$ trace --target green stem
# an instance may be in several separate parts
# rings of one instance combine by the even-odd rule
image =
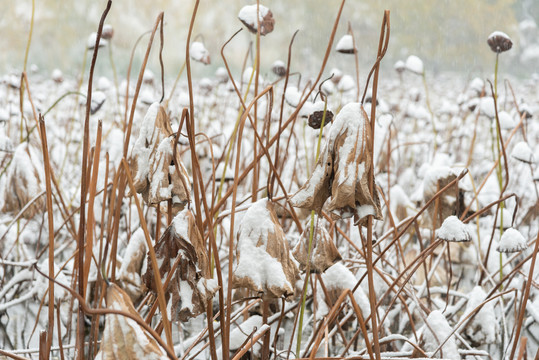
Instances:
[[[501,158],[501,130],[499,126],[499,119],[496,119],[496,133],[497,155],[500,160],[496,169],[498,182],[500,191],[500,196],[502,196],[503,186],[503,180]],[[495,69],[494,76],[494,99],[497,100],[498,99],[497,92],[498,65],[499,61],[499,53],[496,53]],[[504,216],[503,217],[504,204],[503,200],[500,204],[500,239],[503,234]],[[500,271],[500,283],[503,279],[503,257],[501,251],[499,255]],[[496,118],[499,116],[496,110]],[[500,286],[500,291],[502,290],[502,286]],[[495,107],[497,102],[495,100]]]
[[[306,299],[309,284],[310,266],[313,238],[314,231],[314,227],[315,211],[312,209],[311,214],[310,229],[307,262],[305,280],[304,288],[303,292],[301,305],[299,318],[296,351],[296,357],[299,358],[300,354],[302,337],[303,323]],[[323,114],[318,139],[316,153],[315,162],[318,161],[319,156],[320,152],[322,135],[325,122],[327,107],[327,98],[325,101]]]

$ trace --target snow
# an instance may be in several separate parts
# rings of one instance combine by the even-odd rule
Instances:
[[[501,31],[494,31],[488,36],[488,40],[492,40],[497,37],[500,37],[509,40],[511,40],[509,36],[505,33]]]
[[[239,349],[251,333],[256,330],[261,329],[263,323],[261,315],[252,315],[246,320],[242,323],[233,329],[230,334],[230,349],[233,350]]]
[[[399,60],[394,64],[394,69],[398,72],[403,72],[405,70],[406,66],[404,62],[405,61]]]
[[[256,16],[257,12],[257,4],[247,5],[242,8],[239,13],[238,17],[241,21],[250,25],[256,29],[257,27],[257,20]],[[258,21],[262,22],[264,17],[268,14],[269,9],[261,4],[259,5],[259,19]]]
[[[440,310],[433,310],[426,319],[428,326],[424,326],[423,331],[423,337],[425,344],[424,349],[427,351],[432,352],[436,350],[442,342],[446,340],[453,330]],[[444,344],[441,349],[442,355],[439,350],[435,355],[444,359],[448,359],[461,360],[453,334]]]
[[[500,123],[500,128],[503,130],[512,130],[516,125],[516,124],[513,118],[508,112],[504,111],[500,111],[498,114],[498,118]]]
[[[336,46],[336,50],[339,52],[346,52],[344,53],[353,52],[355,49],[352,35],[346,34],[341,37],[338,42]]]
[[[522,234],[517,230],[513,228],[509,228],[504,231],[500,240],[499,244],[496,249],[498,252],[511,253],[520,251],[526,249],[527,247],[526,241]]]
[[[483,344],[488,344],[496,342],[499,330],[494,307],[494,302],[487,302],[473,317],[466,327],[466,335],[472,339],[475,342]],[[488,296],[480,286],[475,286],[470,293],[463,316],[463,319],[468,315],[484,301]]]
[[[355,286],[357,282],[356,278],[350,270],[340,262],[338,262],[326,270],[321,276],[327,290],[335,290],[339,291],[339,296],[343,289],[348,289],[352,290]],[[354,298],[361,310],[364,319],[370,315],[370,302],[362,287],[358,287],[354,293]]]
[[[437,231],[437,237],[446,241],[461,242],[467,242],[471,240],[471,236],[469,231],[466,225],[462,223],[458,217],[453,215],[446,218],[442,224],[442,225]]]
[[[63,74],[61,70],[56,68],[52,71],[51,78],[51,79],[55,81],[56,82],[62,82],[63,80]]]
[[[356,84],[355,83],[354,79],[349,75],[343,75],[339,82],[337,86],[338,90],[342,92],[347,92],[355,89]]]
[[[282,266],[277,259],[271,256],[266,250],[268,237],[268,233],[274,232],[275,225],[271,220],[269,211],[266,207],[268,199],[261,199],[251,205],[242,218],[239,231],[237,250],[239,254],[239,261],[233,275],[240,278],[245,277],[250,278],[258,288],[262,289],[272,287],[293,289],[293,287],[287,279]]]
[[[195,41],[191,43],[190,50],[190,55],[193,60],[204,63],[204,64],[208,64],[210,63],[209,52],[205,47],[203,43]]]
[[[94,32],[90,34],[87,40],[87,47],[89,50],[94,49],[97,37],[97,33],[95,32]],[[108,41],[102,38],[101,38],[99,43],[99,47],[103,47],[107,45],[108,43]]]
[[[297,107],[300,102],[301,98],[301,94],[296,87],[292,86],[288,86],[285,92],[285,99],[288,104],[293,107]]]
[[[511,153],[511,156],[516,159],[526,163],[533,163],[534,159],[534,157],[533,152],[527,142],[521,141],[516,144],[513,149]]]
[[[416,74],[420,75],[424,73],[424,68],[423,61],[418,57],[414,55],[410,55],[407,59],[405,65],[407,70],[408,70]]]
[[[495,118],[496,115],[495,110],[494,104],[494,100],[492,97],[488,96],[489,97],[484,97],[480,99],[479,108],[480,114],[484,115],[490,118]]]

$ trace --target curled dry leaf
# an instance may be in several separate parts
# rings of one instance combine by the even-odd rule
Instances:
[[[249,31],[256,34],[257,33],[258,23],[260,23],[260,35],[264,36],[265,35],[273,31],[275,22],[272,12],[266,7],[262,5],[253,4],[244,6],[239,12],[238,17],[243,24],[247,27]],[[257,18],[257,6],[258,8],[258,21]]]
[[[341,259],[341,257],[329,234],[325,228],[319,225],[317,220],[315,220],[315,230],[312,240],[312,244],[310,264],[310,272],[321,273]],[[305,229],[298,243],[293,250],[293,254],[296,260],[299,262],[301,271],[306,271],[308,258],[308,249],[310,237],[310,223],[305,228]]]
[[[16,213],[20,211],[35,197],[44,190],[42,174],[41,170],[43,166],[39,160],[41,158],[36,153],[29,143],[25,142],[16,147],[11,163],[7,171],[7,175],[4,188],[4,205],[1,212],[12,212]],[[31,218],[37,213],[45,211],[45,197],[41,196],[34,201],[25,211],[22,216],[27,219]]]
[[[147,359],[164,360],[168,359],[166,353],[159,345],[155,339],[134,320],[121,315],[107,314],[105,317],[105,327],[99,352],[96,356],[94,360],[118,360]],[[112,284],[107,288],[106,299],[107,308],[127,312],[140,319],[141,323],[144,321],[136,311],[128,295],[116,284]]]
[[[179,150],[174,157],[174,139],[169,118],[163,106],[155,102],[150,107],[141,125],[140,132],[131,154],[131,171],[134,176],[134,183],[137,193],[141,193],[145,202],[153,206],[157,206],[163,201],[172,200],[174,213],[180,212],[189,200],[190,184],[187,172],[179,156]]]
[[[291,202],[294,206],[314,210],[319,214],[327,199],[331,196],[327,209],[337,217],[347,218],[352,216],[356,216],[356,223],[364,224],[368,215],[373,215],[375,219],[382,219],[379,196],[375,186],[371,195],[369,189],[368,175],[370,171],[371,157],[367,145],[368,120],[364,111],[359,103],[351,103],[343,107],[333,122],[330,131],[329,138],[318,160],[311,177],[296,194],[292,195]]]
[[[127,246],[119,272],[118,281],[119,285],[123,288],[133,301],[136,301],[145,292],[146,288],[142,281],[141,272],[147,251],[147,247],[144,233],[140,227],[131,237]]]
[[[149,182],[148,178],[150,163],[150,155],[155,152],[161,141],[172,134],[171,125],[165,110],[159,103],[153,103],[149,108],[144,118],[140,127],[140,131],[131,154],[131,173],[132,171],[136,191],[143,194],[147,192],[149,187]]]
[[[159,272],[164,282],[174,263],[179,263],[169,284],[165,291],[166,297],[172,301],[172,309],[176,309],[172,315],[173,319],[185,321],[202,313],[205,309],[207,301],[212,298],[217,288],[214,280],[209,279],[209,272],[208,259],[202,236],[196,226],[194,217],[190,211],[186,209],[178,214],[155,246],[156,259],[160,265]],[[151,264],[148,260],[148,267],[144,279],[147,286],[155,292],[157,290]]]
[[[456,184],[447,189],[436,201],[434,201],[427,209],[429,216],[425,217],[426,223],[431,226],[433,222],[437,228],[441,227],[445,219],[452,215],[459,214],[462,200],[459,195],[458,185]],[[423,199],[426,204],[438,191],[446,186],[451,182],[457,178],[458,174],[448,167],[433,167],[426,172],[423,184]],[[436,214],[436,219],[433,218]]]
[[[289,246],[275,212],[273,203],[264,198],[252,204],[246,212],[241,222],[238,234],[237,253],[238,263],[233,274],[233,286],[237,288],[244,287],[257,293],[267,299],[292,296],[294,292],[294,285],[299,276],[299,272],[296,265],[290,255]]]
[[[147,201],[150,205],[157,206],[163,201],[172,200],[173,212],[175,214],[182,210],[189,199],[190,184],[187,172],[179,156],[178,148],[174,157],[174,150],[173,150],[175,139],[172,135],[162,140],[155,152],[150,155],[149,186],[149,191]]]

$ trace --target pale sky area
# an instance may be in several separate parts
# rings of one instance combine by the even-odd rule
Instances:
[[[491,70],[494,57],[486,43],[487,35],[496,30],[504,31],[514,42],[513,50],[504,55],[500,66],[519,75],[519,70],[532,68],[539,58],[538,22],[539,6],[531,0],[493,0],[473,1],[461,0],[359,1],[346,1],[341,22],[337,32],[337,39],[346,32],[350,21],[359,51],[361,67],[369,66],[375,57],[383,11],[387,7],[391,12],[391,40],[388,53],[383,65],[390,69],[395,62],[412,54],[419,56],[425,61],[426,70],[434,73],[442,71],[455,71],[476,75]],[[100,16],[107,2],[103,0],[91,1],[87,0],[73,1],[41,0],[35,2],[35,21],[28,63],[37,65],[41,73],[50,74],[56,67],[71,76],[81,72],[88,36],[97,29]],[[165,13],[165,42],[163,54],[166,74],[175,74],[183,63],[188,26],[195,1],[161,0],[150,2],[137,2],[130,0],[115,0],[105,23],[113,25],[115,33],[112,43],[112,49],[104,48],[99,58],[98,69],[106,73],[110,68],[110,51],[120,74],[125,74],[131,51],[138,37],[152,28],[160,11]],[[277,59],[286,60],[289,42],[295,30],[299,30],[293,49],[292,66],[305,72],[314,72],[320,65],[340,2],[336,0],[314,0],[289,2],[272,0],[261,3],[272,10],[275,20],[275,31],[262,39],[262,67],[268,68]],[[243,0],[201,1],[196,18],[193,35],[204,42],[211,54],[212,64],[207,67],[195,67],[194,74],[209,74],[223,64],[219,50],[234,32],[242,27],[237,15],[242,6],[254,2]],[[3,73],[22,70],[30,26],[32,0],[21,0],[4,3],[0,23],[0,46],[5,50],[0,53],[0,68]],[[253,35],[244,30],[228,46],[226,53],[233,67],[241,67]],[[345,55],[335,54],[330,59],[330,66],[354,67],[354,60]],[[138,68],[149,38],[146,34],[137,50],[134,64]],[[157,51],[153,51],[150,69],[158,70]],[[87,53],[86,67],[92,54]]]

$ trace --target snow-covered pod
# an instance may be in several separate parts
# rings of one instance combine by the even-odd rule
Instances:
[[[314,224],[314,231],[312,239],[311,257],[309,266],[310,272],[321,273],[341,259],[341,257],[327,230],[319,222],[318,217],[315,217]],[[301,271],[306,271],[307,269],[311,225],[309,220],[298,242],[293,251],[294,258],[299,262]]]
[[[516,159],[522,162],[530,164],[533,163],[533,152],[530,147],[526,142],[523,141],[516,144],[511,153],[511,156]]]
[[[512,253],[521,251],[527,248],[527,244],[525,239],[521,233],[517,230],[513,228],[507,228],[503,233],[500,240],[499,244],[496,249],[499,252],[508,253]]]
[[[332,122],[334,115],[330,108],[326,106],[325,101],[317,101],[312,105],[310,109],[310,113],[308,116],[308,124],[311,128],[316,129],[320,129],[323,120],[325,126]]]
[[[87,40],[87,48],[88,50],[92,50],[96,47],[95,46],[97,39],[97,34],[98,33],[94,32],[90,34]],[[103,38],[103,36],[102,35],[99,44],[99,48],[101,48],[107,45],[108,43],[108,41]]]
[[[191,43],[190,50],[190,57],[194,60],[198,62],[200,62],[206,65],[208,65],[211,63],[210,54],[202,42],[201,42],[196,41]]]
[[[441,227],[436,231],[436,235],[439,239],[450,242],[469,242],[471,239],[471,235],[468,229],[464,223],[456,216],[453,215],[446,218],[443,222]]]
[[[416,74],[421,75],[424,73],[424,68],[423,61],[418,57],[414,55],[410,55],[407,59],[405,65],[407,70],[408,70]]]
[[[341,36],[336,46],[336,51],[345,54],[352,54],[356,53],[356,49],[354,45],[354,43],[352,35],[348,34]]]
[[[109,40],[113,38],[114,34],[114,30],[111,24],[104,24],[102,29],[102,33],[101,35],[102,39]]]
[[[406,69],[406,66],[404,62],[405,61],[399,60],[394,64],[394,69],[398,74],[402,74]]]
[[[233,273],[233,288],[245,287],[266,299],[273,298],[287,297],[294,294],[294,286],[299,276],[299,271],[291,256],[288,243],[283,230],[277,219],[273,203],[267,199],[261,199],[251,205],[242,218],[238,232],[237,253],[237,264]]]
[[[260,4],[245,5],[240,11],[238,15],[239,20],[246,26],[249,31],[256,34],[257,32],[258,24],[260,24],[260,35],[264,36],[265,35],[273,31],[275,22],[272,12],[266,7]],[[257,17],[257,11],[258,13],[258,20]]]
[[[379,196],[375,186],[370,193],[368,176],[370,168],[372,154],[368,152],[367,143],[368,119],[360,103],[350,103],[343,107],[333,122],[329,134],[328,140],[321,153],[310,179],[291,197],[291,202],[294,206],[320,212],[327,199],[331,196],[327,209],[337,217],[347,218],[355,216],[356,223],[364,224],[368,215],[372,215],[377,219],[382,219]]]
[[[195,223],[195,219],[190,210],[186,209],[176,215],[155,246],[155,253],[159,267],[159,271],[163,285],[169,272],[174,271],[173,277],[168,286],[164,288],[165,294],[171,294],[171,318],[185,321],[200,314],[205,311],[208,300],[212,298],[217,289],[216,282],[210,278],[209,263],[203,239]],[[151,262],[148,258],[148,266],[144,278],[145,285],[155,292],[157,290]],[[172,268],[174,263],[178,263],[176,269]]]
[[[283,61],[279,60],[276,60],[272,65],[271,69],[274,74],[280,77],[282,77],[286,75],[286,71],[287,71],[286,65]]]
[[[493,52],[498,53],[504,52],[510,50],[512,47],[512,41],[509,36],[505,33],[500,31],[495,31],[488,36],[487,42]]]

